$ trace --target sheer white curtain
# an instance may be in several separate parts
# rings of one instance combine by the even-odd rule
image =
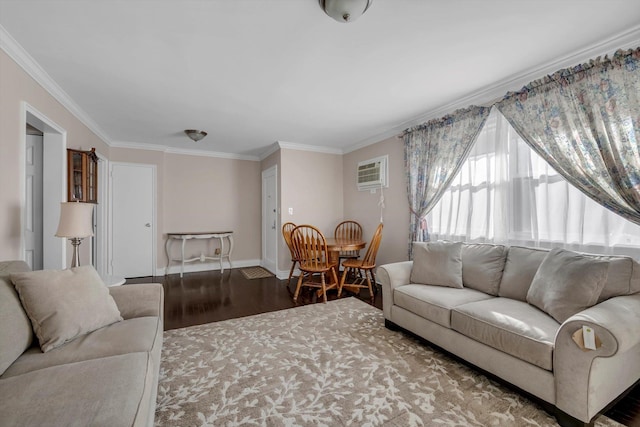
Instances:
[[[596,203],[569,184],[524,142],[501,114],[494,108],[461,170],[442,198],[427,217],[432,240],[459,240],[473,242],[491,242],[507,244],[547,247],[559,247],[586,252],[627,254],[640,259],[640,226],[636,225]]]

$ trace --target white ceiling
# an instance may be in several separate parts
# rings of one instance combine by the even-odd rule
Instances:
[[[471,103],[487,102],[542,75],[611,50],[640,46],[640,0],[376,0],[364,16],[350,24],[340,24],[324,14],[317,0],[84,0],[0,0],[0,25],[53,79],[98,134],[115,146],[140,146],[146,144],[258,157],[277,141],[319,147],[343,153],[395,134],[409,126]],[[210,135],[196,144],[181,132],[188,128],[205,129]]]

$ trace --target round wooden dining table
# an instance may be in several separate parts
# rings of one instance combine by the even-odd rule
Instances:
[[[328,253],[328,257],[329,263],[337,267],[336,273],[338,273],[339,265],[339,256],[340,252],[347,251],[353,251],[363,249],[366,245],[366,241],[359,239],[335,238],[326,238],[327,249]]]

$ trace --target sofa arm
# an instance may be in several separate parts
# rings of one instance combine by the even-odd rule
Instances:
[[[596,358],[621,357],[627,351],[638,351],[640,342],[640,294],[612,298],[576,314],[565,321],[556,334],[554,354],[554,372],[556,388],[556,406],[568,414],[583,421],[587,422],[600,411],[603,407],[593,407],[594,401],[590,384],[593,363]],[[573,341],[572,335],[583,326],[591,327],[602,344],[599,349],[584,351]],[[621,363],[617,374],[633,383],[636,379],[627,378],[632,373]],[[615,381],[615,373],[613,371],[611,381]],[[614,400],[616,396],[610,396],[610,400]]]
[[[410,283],[410,278],[413,261],[404,261],[402,262],[393,263],[383,265],[378,268],[376,273],[381,285],[383,294],[383,312],[385,318],[391,320],[391,308],[393,304],[393,292],[396,287]]]
[[[126,319],[149,316],[153,316],[162,317],[164,306],[164,294],[162,285],[157,283],[149,283],[147,284],[127,284],[115,287],[109,287],[110,294],[114,299],[123,318]]]

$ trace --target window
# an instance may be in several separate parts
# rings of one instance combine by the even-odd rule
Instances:
[[[468,158],[450,187],[427,217],[432,240],[440,239],[527,245],[544,247],[559,246],[578,251],[625,254],[640,258],[640,227],[601,206],[568,183],[524,142],[497,109],[493,109]]]

